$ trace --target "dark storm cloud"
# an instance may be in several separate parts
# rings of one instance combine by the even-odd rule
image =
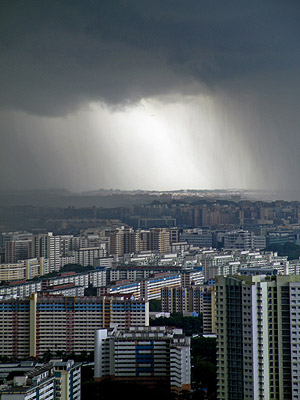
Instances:
[[[2,0],[0,28],[1,35],[0,104],[11,109],[17,109],[40,115],[63,115],[76,109],[91,101],[97,101],[116,106],[137,102],[140,98],[180,93],[187,94],[210,91],[228,84],[233,79],[238,82],[238,86],[251,81],[258,74],[283,72],[293,75],[299,66],[299,6],[297,1],[202,1],[198,0],[116,1],[54,1]]]
[[[247,1],[185,0],[1,0],[0,5],[0,170],[0,188],[33,188],[66,187],[76,191],[102,187],[139,188],[179,188],[187,186],[195,188],[229,187],[290,189],[298,186],[300,170],[298,151],[300,147],[300,114],[299,105],[300,83],[300,6],[298,1],[260,0]]]

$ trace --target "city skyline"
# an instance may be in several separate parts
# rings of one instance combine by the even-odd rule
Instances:
[[[297,187],[299,174],[298,151],[300,143],[298,102],[299,88],[299,5],[295,2],[266,1],[241,4],[232,0],[226,3],[195,1],[187,3],[166,0],[158,3],[121,0],[113,3],[70,1],[37,3],[33,1],[4,1],[1,5],[1,34],[2,38],[0,80],[2,89],[0,96],[1,139],[0,162],[1,173],[0,186],[4,190],[64,188],[76,192],[106,188],[128,190],[225,189],[231,188],[295,191],[294,197],[300,197]]]

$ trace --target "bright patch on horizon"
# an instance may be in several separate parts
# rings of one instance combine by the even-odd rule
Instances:
[[[150,189],[164,189],[168,190],[186,188],[213,188],[215,180],[216,160],[212,163],[211,150],[217,147],[215,140],[216,133],[207,109],[212,106],[210,98],[198,98],[193,102],[184,104],[177,102],[167,104],[152,100],[143,100],[140,104],[122,111],[111,112],[96,105],[92,106],[94,111],[92,115],[94,127],[107,125],[106,145],[110,147],[110,153],[114,154],[115,162],[122,170],[122,174],[130,178],[131,187]]]

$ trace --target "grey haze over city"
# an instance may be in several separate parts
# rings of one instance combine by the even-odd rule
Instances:
[[[298,1],[234,1],[172,0],[60,1],[2,0],[1,7],[0,118],[1,122],[0,166],[1,170],[0,187],[5,190],[64,188],[75,192],[105,188],[161,190],[237,188],[294,192],[293,197],[299,200],[300,150],[300,5]]]

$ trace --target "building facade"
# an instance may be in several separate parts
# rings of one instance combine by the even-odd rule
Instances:
[[[177,313],[193,313],[202,314],[203,320],[203,334],[210,334],[215,333],[215,287],[208,285],[198,285],[196,286],[192,286],[188,288],[182,286],[174,288],[165,288],[161,289],[162,312]]]
[[[65,361],[59,360],[51,360],[49,363],[39,364],[31,362],[23,362],[23,365],[18,363],[0,364],[0,369],[5,382],[0,388],[0,400],[80,400],[81,396],[81,363],[76,363],[72,360]],[[8,378],[13,375],[13,379]]]
[[[81,400],[81,363],[76,363],[72,360],[65,361],[59,360],[53,360],[52,362],[54,369],[54,373],[56,384],[56,399],[59,400],[67,399],[72,400]]]
[[[117,282],[113,285],[108,286],[104,287],[98,289],[98,295],[111,294],[131,294],[137,299],[146,299],[144,300],[160,299],[161,295],[161,288],[166,287],[175,287],[180,286],[181,280],[181,274],[162,273],[160,274],[156,274],[152,277],[151,277],[137,281],[128,280]]]
[[[38,296],[34,293],[30,299],[17,300],[13,299],[0,301],[0,355],[17,358],[40,357],[49,350],[54,356],[58,351],[72,352],[79,354],[83,351],[94,351],[94,334],[96,329],[109,327],[111,323],[116,323],[122,328],[129,328],[129,326],[149,326],[149,309],[148,302],[141,300],[133,300],[128,296],[80,297],[48,296]]]
[[[49,264],[48,259],[41,258],[37,259],[38,258],[33,258],[17,261],[19,262],[11,263],[0,264],[0,281],[13,281],[25,279],[31,279],[35,277],[41,276],[49,272]]]
[[[222,400],[229,399],[233,400],[258,399],[300,399],[300,286],[300,276],[232,276],[230,277],[218,277],[216,287],[217,358],[218,394],[218,399]]]
[[[55,400],[59,398],[56,395],[56,383],[54,375],[53,363],[48,363],[30,370],[22,374],[17,374],[14,378],[12,382],[4,386],[0,391],[0,400]]]
[[[165,382],[175,391],[190,390],[190,338],[184,336],[181,329],[168,329],[165,327],[143,327],[129,328],[131,330],[121,331],[116,327],[112,329],[102,329],[96,331],[95,342],[95,380],[99,381],[106,377],[122,381],[134,381],[152,386],[159,382]]]

